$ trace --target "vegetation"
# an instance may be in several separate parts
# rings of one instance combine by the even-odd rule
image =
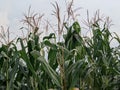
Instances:
[[[9,28],[6,36],[4,32],[0,34],[1,38],[7,42],[5,43],[1,43],[2,45],[0,48],[0,89],[7,90],[52,90],[50,89],[59,90],[74,90],[73,87],[79,88],[79,90],[120,90],[120,37],[116,34],[112,34],[109,30],[109,24],[108,19],[103,22],[99,17],[98,12],[93,20],[89,21],[88,19],[89,28],[91,31],[91,36],[82,36],[81,32],[82,29],[78,21],[73,18],[73,24],[65,22],[61,23],[59,15],[59,7],[57,3],[53,5],[56,9],[58,11],[53,13],[57,16],[58,34],[63,38],[62,40],[58,39],[57,35],[55,33],[51,33],[47,36],[44,36],[42,40],[40,40],[40,35],[39,31],[38,22],[41,18],[37,18],[37,22],[31,22],[36,20],[34,14],[32,17],[28,16],[25,16],[26,19],[24,21],[31,27],[28,29],[32,29],[25,38],[18,38],[12,41],[9,41]],[[114,39],[118,42],[118,46],[110,46]],[[69,21],[71,8],[68,12],[69,12],[67,20]],[[5,38],[8,37],[8,43]],[[67,32],[63,34],[63,30]],[[73,14],[70,16],[73,17]],[[71,3],[69,7],[70,8]]]

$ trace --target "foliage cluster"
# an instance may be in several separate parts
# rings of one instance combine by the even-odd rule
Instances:
[[[90,26],[91,32],[91,37],[81,35],[81,31],[82,29],[80,25],[77,21],[74,21],[72,25],[68,25],[67,23],[63,23],[64,25],[62,29],[66,30],[66,34],[61,34],[63,38],[63,40],[61,41],[57,41],[57,37],[55,33],[51,33],[50,35],[46,36],[41,40],[40,39],[38,31],[39,27],[35,25],[33,25],[33,30],[29,32],[28,37],[27,35],[25,39],[21,38],[17,38],[17,39],[6,44],[2,44],[0,48],[0,89],[7,90],[47,90],[51,89],[64,90],[72,90],[73,87],[77,87],[81,90],[119,90],[120,88],[120,39],[118,35],[116,34],[113,36],[108,27],[108,23],[104,22],[103,26],[99,23],[101,22],[98,17],[93,24],[92,22]],[[118,46],[115,47],[111,47],[111,43],[114,39],[118,42]],[[61,30],[59,24],[60,24],[60,20],[58,18],[58,30]],[[30,24],[28,20],[27,22],[29,24]],[[20,47],[22,48],[17,48]]]

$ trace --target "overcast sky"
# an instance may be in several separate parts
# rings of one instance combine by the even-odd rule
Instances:
[[[16,30],[18,29],[17,25],[19,26],[20,21],[23,17],[23,13],[27,12],[28,9],[31,4],[32,10],[33,10],[40,13],[45,13],[46,17],[49,18],[50,18],[49,15],[50,15],[52,11],[51,11],[53,8],[51,4],[51,2],[54,2],[55,0],[5,0],[0,0],[0,25],[7,26],[9,26],[14,29],[12,30]],[[109,16],[112,20],[114,25],[113,28],[115,29],[110,29],[115,32],[117,32],[120,36],[120,0],[74,0],[74,6],[77,7],[82,7],[82,10],[79,11],[80,15],[80,17],[81,17],[85,18],[86,10],[87,10],[91,13],[89,14],[94,14],[96,10],[100,9],[100,12],[105,16]],[[66,6],[65,5],[65,0],[56,0],[59,3],[60,7],[61,6],[61,9],[65,9],[63,8],[62,7]],[[66,0],[69,1],[71,0]]]

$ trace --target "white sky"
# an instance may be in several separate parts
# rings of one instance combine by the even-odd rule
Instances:
[[[0,0],[0,25],[6,26],[10,26],[13,30],[18,30],[19,28],[20,22],[19,22],[23,17],[23,13],[27,12],[28,9],[31,4],[32,10],[33,10],[40,13],[45,13],[46,17],[49,18],[50,18],[50,14],[52,13],[53,6],[52,8],[51,2],[54,2],[55,0],[6,0]],[[90,14],[94,14],[96,10],[100,9],[100,12],[105,16],[109,16],[112,20],[114,25],[111,30],[112,31],[117,32],[120,36],[120,0],[74,0],[74,6],[77,7],[82,7],[83,9],[79,11],[80,15],[84,20],[86,16],[86,10],[88,9],[90,13]],[[61,7],[61,8],[61,9],[65,9],[63,8],[62,7],[65,6],[65,0],[56,0],[57,2],[58,2]],[[71,1],[69,0],[68,0],[66,1]],[[16,31],[15,31],[13,32],[18,32]]]

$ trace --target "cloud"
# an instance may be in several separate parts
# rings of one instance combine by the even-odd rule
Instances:
[[[7,26],[9,24],[8,13],[4,11],[1,11],[0,14],[0,26]]]
[[[6,29],[6,26],[9,26],[9,21],[10,23],[9,16],[11,9],[11,2],[6,0],[2,0],[1,2],[0,0],[0,26],[4,26]]]

